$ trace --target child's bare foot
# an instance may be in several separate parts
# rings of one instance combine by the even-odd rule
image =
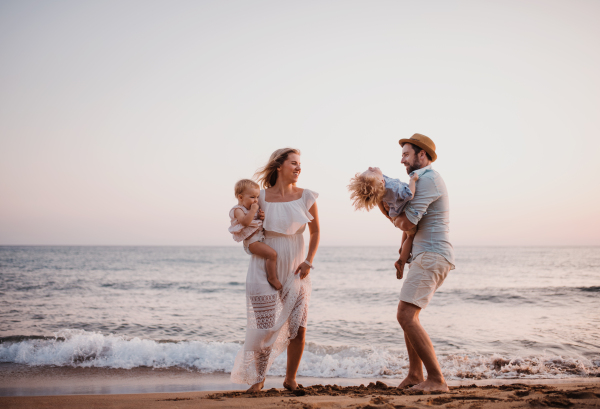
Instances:
[[[272,280],[268,278],[268,281],[272,287],[273,287],[278,291],[280,291],[283,287],[280,281],[276,278],[273,280]]]
[[[253,393],[258,392],[263,389],[265,380],[262,381],[251,386],[246,392],[249,393]]]
[[[406,263],[407,262],[400,259],[398,259],[395,263],[394,265],[396,269],[396,273],[397,279],[402,279],[403,277],[404,267]]]

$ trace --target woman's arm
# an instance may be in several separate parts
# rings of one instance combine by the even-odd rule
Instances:
[[[316,201],[309,210],[309,213],[313,216],[313,220],[308,223],[309,230],[310,236],[309,243],[309,247],[307,255],[306,260],[312,264],[317,251],[320,239],[320,227],[318,214],[318,210]],[[309,274],[310,270],[310,266],[303,262],[297,267],[295,274],[300,273],[300,278],[303,279]]]

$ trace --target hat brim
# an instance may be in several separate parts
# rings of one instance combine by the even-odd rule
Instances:
[[[409,143],[417,146],[424,150],[429,154],[432,159],[432,162],[435,162],[437,158],[437,154],[433,151],[428,146],[421,142],[417,140],[413,139],[401,139],[400,138],[399,143],[401,147],[404,146],[405,143]]]

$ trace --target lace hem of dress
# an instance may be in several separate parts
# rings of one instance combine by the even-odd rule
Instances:
[[[299,327],[307,327],[308,307],[310,299],[310,277],[301,280],[298,278],[291,280],[291,285],[284,287],[281,292],[267,295],[247,296],[248,325],[246,341],[242,351],[237,355],[231,375],[231,380],[236,383],[243,383],[252,385],[265,379],[267,373],[274,360],[286,349],[292,339],[296,338]],[[272,345],[264,346],[265,339],[270,339],[276,337]]]

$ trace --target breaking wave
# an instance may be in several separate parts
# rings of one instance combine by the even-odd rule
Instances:
[[[55,366],[125,368],[143,367],[162,368],[177,367],[205,373],[220,372],[228,373],[233,366],[235,357],[242,345],[235,343],[192,341],[164,342],[84,331],[67,329],[57,332],[54,337],[9,337],[0,339],[0,362],[24,364],[34,366]],[[600,376],[600,357],[589,359],[583,357],[569,358],[553,355],[525,357],[496,355],[455,355],[441,356],[440,361],[444,374],[449,379],[479,379],[502,378],[506,379],[561,378],[588,376]],[[380,348],[331,347],[308,343],[299,370],[299,375],[312,377],[367,378],[399,378],[407,374],[408,362],[406,354]],[[271,375],[285,375],[286,356],[282,354],[275,362],[269,373]]]

